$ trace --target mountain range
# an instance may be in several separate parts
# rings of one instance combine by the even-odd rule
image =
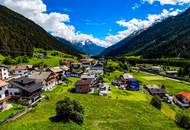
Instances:
[[[174,17],[170,17],[160,22],[153,25],[149,28],[145,30],[140,33],[137,33],[124,39],[120,42],[113,46],[108,48],[103,52],[102,51],[101,55],[106,56],[114,56],[131,55],[144,56],[142,57],[151,58],[172,57],[178,57],[189,58],[190,56],[190,9],[187,9],[186,11]]]
[[[71,43],[67,41],[66,40],[61,42],[51,35],[38,25],[34,23],[34,22],[15,12],[5,7],[0,5],[0,53],[4,55],[10,55],[14,56],[21,55],[31,55],[34,48],[42,48],[46,50],[58,50],[68,54],[79,55],[80,51],[73,47]]]

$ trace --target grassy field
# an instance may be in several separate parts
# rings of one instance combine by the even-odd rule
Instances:
[[[0,122],[4,121],[6,119],[10,116],[17,113],[17,112],[22,110],[25,108],[22,106],[11,102],[11,104],[14,106],[12,108],[3,112],[0,112]]]
[[[0,127],[0,130],[60,130],[81,130],[85,129],[94,130],[153,130],[151,129],[158,130],[176,130],[180,129],[174,122],[172,119],[170,119],[149,104],[149,96],[136,92],[123,91],[112,88],[113,94],[109,95],[111,97],[100,97],[91,95],[73,94],[69,93],[67,90],[73,86],[74,82],[78,80],[77,78],[70,78],[71,81],[68,86],[57,86],[52,92],[47,92],[43,95],[49,96],[49,100],[45,99],[34,108],[31,112],[24,116],[14,121],[4,125]],[[79,101],[85,109],[85,118],[84,125],[80,126],[71,122],[65,124],[61,122],[59,123],[50,122],[49,118],[55,116],[55,105],[57,101],[62,99],[66,96]],[[118,73],[115,73],[116,76]],[[118,97],[118,99],[115,98]]]
[[[164,85],[165,86],[167,91],[168,91],[168,93],[173,95],[177,94],[182,91],[190,91],[190,85],[189,85],[182,83],[179,82],[174,80],[159,76],[155,75],[142,72],[134,72],[132,73],[137,80],[141,81],[143,85],[146,84],[156,84],[160,86]]]

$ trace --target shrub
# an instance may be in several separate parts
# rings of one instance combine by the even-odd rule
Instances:
[[[181,113],[177,113],[175,119],[176,117],[176,123],[181,127],[186,129],[190,129],[190,117],[187,113],[183,112]]]
[[[156,95],[156,96],[153,97],[150,103],[152,105],[156,108],[160,110],[162,105],[162,102],[160,97]]]
[[[58,101],[56,107],[57,116],[60,120],[61,119],[66,122],[71,120],[71,121],[75,122],[79,124],[82,124],[83,122],[83,118],[84,110],[82,106],[77,102],[74,100],[69,99],[71,98],[66,97],[64,100],[60,101]]]

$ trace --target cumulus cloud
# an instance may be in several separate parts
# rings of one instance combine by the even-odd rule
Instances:
[[[19,13],[32,20],[36,23],[40,25],[42,27],[47,31],[52,33],[55,36],[61,37],[66,39],[74,43],[75,42],[80,42],[85,40],[89,40],[97,44],[98,45],[105,47],[110,46],[105,41],[95,38],[91,35],[84,34],[77,32],[74,26],[66,24],[67,23],[71,22],[70,21],[69,15],[60,13],[52,12],[48,14],[49,13],[46,13],[47,10],[47,6],[44,4],[42,0],[0,0],[0,4],[1,4]]]
[[[106,41],[110,43],[116,43],[128,36],[137,31],[146,29],[152,25],[156,22],[159,22],[166,18],[170,16],[175,16],[181,12],[181,10],[178,10],[178,9],[174,11],[170,12],[168,10],[164,9],[161,14],[148,14],[147,18],[145,20],[139,19],[134,18],[129,21],[123,20],[121,20],[117,21],[117,24],[123,27],[126,27],[127,29],[123,31],[118,32],[118,34],[116,35],[111,35],[106,37]]]
[[[154,2],[158,2],[162,5],[170,4],[171,5],[175,5],[177,4],[181,5],[185,4],[190,3],[190,0],[142,0],[151,4],[153,4]]]

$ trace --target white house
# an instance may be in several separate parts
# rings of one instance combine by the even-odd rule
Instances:
[[[0,65],[0,78],[1,80],[5,80],[9,78],[9,73],[8,66],[4,65]]]
[[[0,80],[0,111],[2,111],[6,105],[6,101],[5,103],[6,99],[8,99],[7,95],[5,94],[8,93],[8,83],[2,80]]]
[[[24,76],[28,76],[31,72],[28,67],[29,66],[13,66],[9,69],[11,74],[14,75]]]

